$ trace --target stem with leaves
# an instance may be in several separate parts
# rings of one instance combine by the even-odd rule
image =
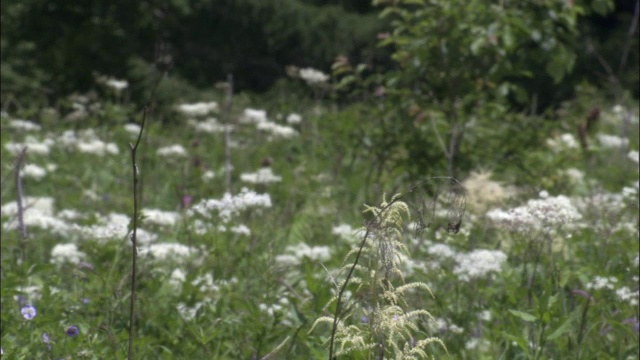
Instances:
[[[23,168],[26,157],[27,152],[27,148],[25,146],[18,155],[15,168],[15,178],[17,197],[17,214],[18,226],[20,234],[22,239],[21,244],[21,260],[24,264],[26,247],[26,243],[28,236],[27,229],[24,220],[24,205],[23,207],[24,191],[22,181],[21,173],[21,169]]]

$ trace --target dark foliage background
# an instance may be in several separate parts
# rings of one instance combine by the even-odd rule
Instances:
[[[237,89],[264,92],[285,74],[285,65],[311,66],[327,70],[335,56],[345,55],[354,63],[375,63],[389,70],[394,66],[385,55],[388,50],[376,47],[376,35],[386,27],[378,15],[379,10],[367,0],[242,0],[92,1],[74,0],[62,2],[39,0],[21,1],[3,1],[1,6],[2,38],[2,92],[4,103],[9,93],[19,98],[36,95],[52,100],[68,93],[88,90],[94,82],[94,72],[124,78],[129,77],[132,59],[140,59],[146,62],[169,61],[174,63],[173,73],[200,87],[208,87],[233,72]],[[572,92],[576,83],[586,79],[605,85],[612,81],[603,63],[608,64],[626,88],[638,95],[638,46],[636,35],[624,66],[620,66],[620,56],[633,15],[635,2],[618,0],[612,10],[603,1],[586,1],[588,14],[581,18],[579,42],[575,44],[578,55],[575,71],[561,86],[546,92],[540,102],[543,106],[554,104]],[[533,76],[527,86],[537,88],[548,86],[544,76]],[[542,73],[544,69],[536,68],[535,59],[531,59],[533,69]]]

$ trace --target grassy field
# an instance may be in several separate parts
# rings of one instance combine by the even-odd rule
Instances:
[[[424,177],[410,178],[388,174],[371,181],[369,159],[340,142],[345,136],[332,107],[321,102],[287,103],[286,95],[263,101],[237,95],[229,112],[223,94],[196,104],[176,104],[162,114],[148,115],[136,155],[139,177],[136,282],[133,357],[139,359],[326,359],[337,351],[341,359],[416,358],[487,359],[636,359],[639,351],[638,188],[638,104],[601,104],[598,129],[581,140],[589,140],[588,150],[582,150],[578,133],[560,120],[545,144],[526,150],[539,161],[538,183],[516,183],[508,170],[498,174],[484,167],[460,175],[459,183],[424,168]],[[134,205],[131,148],[141,130],[142,110],[125,102],[118,89],[110,96],[75,96],[65,107],[2,115],[2,273],[2,352],[9,359],[118,359],[127,357],[130,319],[132,235]],[[501,164],[501,169],[517,168],[517,164]]]

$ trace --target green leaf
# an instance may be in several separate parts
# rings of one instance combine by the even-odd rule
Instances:
[[[549,340],[554,340],[558,338],[566,333],[571,331],[572,330],[572,326],[573,318],[570,318],[567,320],[559,327],[546,338]]]
[[[520,318],[525,321],[529,322],[533,322],[537,320],[537,319],[534,315],[524,312],[516,310],[509,310],[510,313],[515,316]]]

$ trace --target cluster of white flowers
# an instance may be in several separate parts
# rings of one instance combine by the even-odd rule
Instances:
[[[20,174],[22,176],[28,178],[32,178],[36,180],[41,180],[47,173],[47,171],[43,168],[37,165],[33,164],[26,164],[22,170]]]
[[[636,150],[631,150],[627,155],[627,156],[629,159],[637,164],[640,163],[640,155],[638,151]]]
[[[9,127],[17,130],[32,131],[39,131],[41,130],[41,126],[31,121],[18,119],[12,119],[9,123]]]
[[[182,145],[176,144],[168,146],[159,148],[156,153],[160,156],[171,157],[183,157],[187,156],[187,151]]]
[[[59,244],[55,245],[51,252],[51,259],[52,263],[60,265],[64,263],[68,263],[77,264],[82,261],[86,256],[86,254],[78,250],[76,244],[72,243],[66,244]]]
[[[427,252],[435,257],[440,259],[444,259],[455,258],[457,254],[455,250],[452,249],[449,245],[441,243],[436,243],[431,245],[427,248]]]
[[[315,85],[320,84],[326,82],[329,78],[329,76],[318,70],[311,68],[303,68],[305,69],[300,69],[299,74],[300,78],[302,78],[307,84],[311,85]]]
[[[599,141],[601,146],[604,148],[618,148],[623,147],[628,145],[628,139],[619,137],[618,136],[605,134],[599,133],[601,134],[597,134],[597,137]]]
[[[584,172],[578,169],[574,168],[567,168],[569,169],[565,169],[562,173],[568,177],[572,183],[577,184],[582,183],[584,179],[585,175]]]
[[[129,86],[128,82],[125,80],[119,80],[111,77],[107,79],[106,78],[105,85],[117,91],[121,91],[125,89]]]
[[[429,322],[428,321],[428,326],[431,332],[437,333],[441,333],[450,332],[456,334],[460,334],[464,332],[464,329],[448,320],[441,318],[431,318]]]
[[[492,272],[500,272],[502,265],[507,260],[507,255],[498,250],[488,250],[483,249],[479,250],[475,250],[469,253],[461,253],[456,255],[455,259],[457,263],[453,271],[461,281],[469,281],[476,278],[483,277]]]
[[[349,243],[354,243],[360,240],[356,233],[351,225],[347,224],[340,224],[332,228],[332,234],[339,236],[343,240]]]
[[[142,209],[143,219],[143,223],[151,223],[162,226],[174,226],[178,221],[180,216],[177,212],[169,211],[165,211],[157,209],[147,209]]]
[[[509,226],[516,230],[525,230],[536,229],[541,227],[562,225],[571,223],[582,218],[582,216],[574,206],[568,197],[561,195],[551,198],[545,190],[540,193],[540,199],[533,199],[528,201],[526,205],[509,210],[496,209],[489,211],[486,215],[497,224]]]
[[[466,189],[467,203],[472,206],[476,210],[481,213],[487,210],[490,205],[504,200],[511,195],[511,191],[507,189],[499,183],[490,179],[492,175],[491,172],[485,171],[479,172],[472,172],[470,176],[463,183],[464,188]]]
[[[56,143],[53,139],[47,138],[41,141],[36,138],[32,136],[26,136],[24,143],[18,143],[8,142],[5,144],[5,148],[10,154],[16,155],[22,151],[26,146],[28,154],[47,155],[51,152],[51,147]]]
[[[91,140],[82,140],[77,143],[77,148],[80,152],[89,154],[93,154],[97,155],[102,156],[106,154],[119,154],[119,149],[115,143],[106,143],[98,139],[93,139]]]
[[[615,287],[615,285],[618,281],[618,279],[612,276],[608,277],[595,276],[591,282],[587,283],[585,287],[588,289],[596,290],[605,289],[613,290]]]
[[[210,180],[215,178],[215,172],[211,170],[206,170],[202,175],[202,179],[206,181]]]
[[[282,297],[277,301],[279,302],[268,305],[264,303],[259,304],[259,309],[263,312],[267,314],[271,317],[284,314],[286,316],[280,320],[280,324],[286,326],[290,326],[292,323],[292,312],[287,310],[289,306],[289,301],[286,297]]]
[[[118,146],[114,143],[107,143],[100,140],[92,129],[88,129],[77,134],[72,130],[67,130],[55,140],[64,147],[68,149],[75,149],[80,152],[89,154],[93,154],[103,156],[106,154],[118,154],[119,152]]]
[[[225,223],[229,222],[232,216],[236,215],[247,209],[255,207],[271,208],[271,199],[269,194],[258,194],[245,188],[244,187],[238,195],[232,195],[226,192],[221,199],[206,199],[201,201],[190,208],[187,213],[190,216],[197,214],[210,218],[212,211],[217,211],[221,220]]]
[[[292,113],[287,116],[286,121],[287,123],[292,125],[301,123],[302,119],[302,118],[299,114],[295,113]]]
[[[102,240],[106,240],[121,239],[128,235],[130,219],[127,215],[116,213],[110,213],[106,216],[100,216],[97,221],[97,223],[89,226],[79,227],[77,230],[84,236],[91,239]]]
[[[190,104],[182,104],[177,107],[179,112],[189,116],[204,116],[209,114],[213,112],[217,112],[219,108],[218,103],[214,101],[208,103],[202,102]]]
[[[192,119],[188,120],[188,125],[192,127],[199,132],[212,134],[215,133],[223,133],[225,130],[225,125],[221,124],[214,118],[209,118],[203,121],[199,121]],[[234,130],[232,125],[227,125],[227,127],[230,131]]]
[[[128,123],[124,125],[124,128],[126,132],[137,137],[139,135],[141,128],[141,126],[137,124],[133,123]]]
[[[566,149],[578,148],[579,144],[575,138],[571,133],[565,133],[553,139],[547,139],[546,143],[552,150],[556,151],[560,151]]]
[[[239,119],[240,123],[251,124],[256,124],[268,121],[266,111],[262,110],[247,108],[243,112]]]
[[[618,297],[621,301],[627,302],[632,306],[636,307],[638,305],[638,301],[640,296],[640,294],[638,290],[633,291],[629,287],[623,286],[625,287],[618,288],[615,292]]]
[[[281,265],[295,265],[300,263],[305,258],[316,261],[327,261],[330,257],[330,249],[326,246],[315,246],[311,247],[305,243],[299,243],[299,244],[287,246],[284,254],[276,256],[275,261]]]
[[[24,224],[28,227],[35,227],[49,230],[58,234],[66,234],[69,228],[67,223],[53,215],[53,198],[47,197],[27,197],[22,201],[23,209],[23,218]],[[4,221],[3,228],[7,230],[14,230],[18,228],[18,222],[16,216],[18,211],[17,202],[13,201],[2,205],[1,210],[2,217],[9,217],[10,221]]]
[[[241,181],[254,184],[267,184],[282,181],[282,177],[274,175],[272,169],[268,167],[260,169],[254,173],[244,173],[240,175]]]
[[[196,253],[195,249],[186,245],[181,244],[177,243],[157,243],[146,246],[139,249],[139,254],[142,256],[149,256],[156,260],[162,261],[167,260],[180,261]]]
[[[291,127],[280,125],[270,121],[264,121],[256,124],[256,128],[259,130],[264,131],[270,134],[274,138],[291,138],[297,135],[297,131]]]

